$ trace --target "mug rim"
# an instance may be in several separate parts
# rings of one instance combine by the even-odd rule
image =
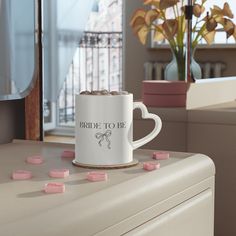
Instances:
[[[95,95],[89,94],[78,94],[80,93],[76,94],[77,95],[87,97],[110,97],[115,98],[113,97],[128,96],[132,96],[133,94],[132,93],[124,94],[110,95],[112,94],[105,95],[99,94]]]

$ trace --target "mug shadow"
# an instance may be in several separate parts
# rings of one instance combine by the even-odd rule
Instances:
[[[46,196],[46,195],[42,190],[40,191],[36,191],[30,192],[19,194],[16,196],[19,198],[32,198]]]
[[[144,173],[143,169],[139,168],[141,169],[131,169],[123,171],[123,173],[128,174],[137,174]]]
[[[65,184],[72,185],[72,186],[77,185],[86,184],[90,183],[88,180],[84,179],[80,180],[74,180],[65,182]]]

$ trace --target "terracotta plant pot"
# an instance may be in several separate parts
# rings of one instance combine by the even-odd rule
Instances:
[[[147,80],[142,82],[142,96],[143,102],[146,106],[153,107],[184,107],[186,106],[186,102],[187,86],[189,84],[184,81],[169,81]]]

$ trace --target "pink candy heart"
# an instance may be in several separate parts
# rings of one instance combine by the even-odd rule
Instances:
[[[49,171],[49,176],[53,178],[64,178],[69,176],[69,169],[53,169]]]
[[[61,157],[66,158],[75,158],[75,152],[71,150],[64,150],[62,153]]]
[[[159,151],[155,151],[157,152],[153,152],[153,159],[160,160],[164,160],[169,159],[170,154],[168,153],[170,152]]]
[[[86,176],[86,179],[93,182],[101,181],[105,181],[109,178],[108,177],[107,173],[103,172],[98,172],[92,171],[94,172],[88,172]]]
[[[13,172],[12,175],[12,179],[17,180],[24,180],[31,179],[32,177],[32,173],[29,171],[21,170],[17,170]]]
[[[160,168],[160,163],[149,162],[145,162],[144,164],[143,162],[143,169],[149,171],[155,170]]]
[[[53,182],[45,184],[44,189],[45,193],[64,193],[65,191],[65,184],[63,183],[56,182]]]
[[[36,156],[31,156],[26,159],[26,162],[30,164],[37,164],[35,165],[39,164],[42,164],[44,160],[43,160],[42,156],[38,155]]]

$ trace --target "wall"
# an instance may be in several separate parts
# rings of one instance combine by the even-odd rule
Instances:
[[[213,124],[210,125],[206,123],[198,122],[190,122],[187,127],[188,133],[188,152],[199,153],[203,153],[207,155],[212,158],[216,166],[216,176],[215,199],[215,236],[236,235],[235,214],[236,183],[235,164],[236,164],[235,159],[236,148],[235,144],[236,136],[236,124],[222,124],[211,122]],[[231,117],[236,115],[231,111]]]
[[[124,77],[125,89],[133,93],[135,98],[139,98],[141,93],[141,82],[144,76],[143,66],[144,62],[153,60],[157,60],[163,57],[166,53],[162,51],[156,53],[156,51],[150,51],[145,48],[137,39],[134,35],[129,24],[129,22],[134,11],[142,6],[143,0],[124,0],[124,13],[125,11],[124,18]]]
[[[144,77],[144,71],[143,66],[145,62],[150,61],[171,61],[171,52],[167,49],[147,49],[147,47],[143,46],[134,35],[130,26],[129,27],[129,22],[135,10],[142,7],[143,0],[124,0],[124,11],[125,13],[124,28],[124,79],[125,89],[134,94],[134,98],[139,99],[141,96],[141,82]],[[234,59],[236,54],[236,49],[229,48],[219,49],[210,48],[212,49],[198,49],[196,52],[196,60],[202,62],[206,61],[210,61],[215,62],[222,61],[226,63],[227,67],[223,75],[226,76],[231,76],[236,75],[236,70],[235,63]]]
[[[0,144],[5,143],[11,142],[13,140],[11,139],[20,138],[24,138],[24,100],[22,99],[23,100],[11,101],[0,101]]]

